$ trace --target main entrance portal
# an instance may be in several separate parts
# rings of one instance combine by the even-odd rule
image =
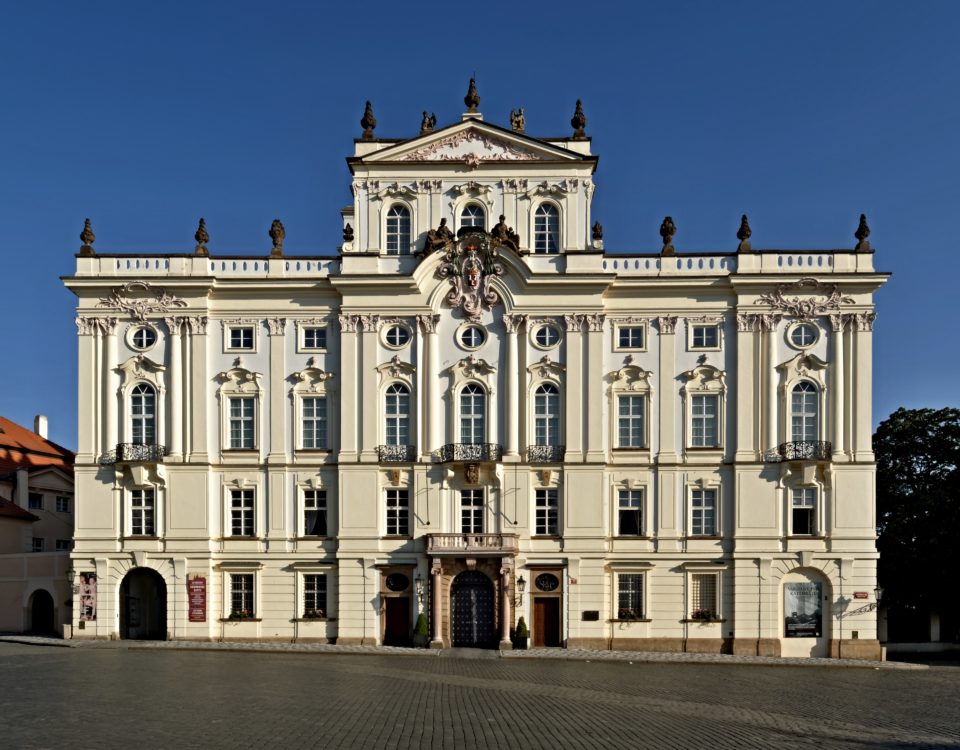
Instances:
[[[454,579],[451,590],[452,634],[452,646],[457,647],[491,647],[496,641],[494,629],[494,589],[492,581],[480,571],[467,571],[460,574]]]
[[[166,611],[166,587],[163,578],[155,571],[145,568],[137,568],[130,571],[122,581],[120,589],[120,634],[122,639],[165,640],[167,620]]]

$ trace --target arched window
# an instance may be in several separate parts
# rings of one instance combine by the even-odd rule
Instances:
[[[388,211],[386,223],[386,249],[388,255],[404,255],[410,253],[411,241],[411,228],[410,211],[404,206],[395,203]]]
[[[467,204],[460,213],[460,228],[467,227],[476,227],[482,230],[485,229],[485,212],[481,206],[474,204]]]
[[[534,236],[534,252],[545,254],[559,254],[559,210],[551,204],[544,203],[539,206],[535,213]]]
[[[544,383],[537,388],[534,395],[535,427],[535,444],[539,446],[554,446],[559,444],[560,438],[559,432],[560,428],[560,397],[558,388],[552,383]]]
[[[792,389],[792,442],[809,442],[819,440],[819,392],[815,385],[808,381],[801,381]]]
[[[410,445],[409,434],[410,392],[406,385],[395,383],[387,387],[386,394],[385,412],[386,422],[385,439],[386,445]]]
[[[477,444],[486,442],[485,437],[486,433],[485,428],[486,394],[481,386],[474,384],[468,384],[460,391],[460,442],[467,444]]]
[[[131,394],[131,442],[135,444],[150,445],[156,445],[156,393],[150,385],[142,383],[134,387]]]

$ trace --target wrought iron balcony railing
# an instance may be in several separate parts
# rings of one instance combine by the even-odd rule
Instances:
[[[415,460],[415,445],[379,445],[377,449],[379,463],[403,462],[411,462]]]
[[[438,459],[442,463],[455,461],[470,462],[477,462],[500,461],[502,454],[502,448],[499,444],[481,443],[455,443],[442,446],[437,452]]]
[[[565,454],[565,445],[530,445],[527,450],[528,460],[529,463],[558,463],[563,461]]]
[[[773,462],[808,460],[815,461],[829,461],[832,456],[832,443],[828,441],[794,441],[781,444],[767,456],[767,460]]]
[[[514,534],[504,534],[440,533],[427,535],[427,553],[433,555],[442,554],[467,555],[489,555],[516,554],[518,550],[518,536]]]
[[[117,444],[115,450],[109,451],[101,456],[98,462],[102,465],[109,465],[117,463],[133,463],[137,462],[150,463],[160,463],[168,453],[166,446],[153,444],[129,443],[131,444]]]

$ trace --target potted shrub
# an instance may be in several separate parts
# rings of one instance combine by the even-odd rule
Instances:
[[[417,647],[424,648],[427,646],[429,639],[429,631],[427,619],[424,613],[421,612],[418,616],[414,631],[414,642]]]
[[[528,648],[529,630],[525,622],[524,617],[521,616],[517,623],[515,639],[515,647],[522,650]]]

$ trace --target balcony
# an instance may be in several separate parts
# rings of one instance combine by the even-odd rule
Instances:
[[[383,463],[402,463],[413,462],[415,459],[415,445],[377,445],[378,462]]]
[[[455,443],[442,446],[436,453],[439,463],[458,462],[492,462],[501,460],[503,447],[498,444],[482,443]]]
[[[804,461],[830,461],[832,456],[832,443],[828,441],[794,441],[780,444],[775,451],[771,451],[767,456],[767,462]]]
[[[565,445],[530,445],[527,449],[528,462],[532,464],[549,463],[559,463],[564,460],[565,452]]]
[[[458,533],[444,534],[427,534],[427,554],[437,556],[489,556],[516,555],[518,551],[518,534],[472,534]]]
[[[114,451],[109,451],[101,456],[98,462],[102,465],[111,465],[121,463],[161,463],[168,452],[166,446],[151,444],[132,443],[130,444],[117,444]]]

